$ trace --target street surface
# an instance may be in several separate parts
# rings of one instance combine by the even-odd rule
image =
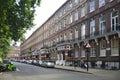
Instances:
[[[95,74],[91,74],[76,72],[69,71],[63,70],[52,68],[45,68],[32,65],[30,65],[22,63],[15,63],[16,67],[17,67],[17,71],[7,72],[2,72],[4,73],[0,75],[0,80],[120,80],[120,79],[118,79],[117,75],[113,77],[114,76],[104,76],[104,73],[103,76]]]

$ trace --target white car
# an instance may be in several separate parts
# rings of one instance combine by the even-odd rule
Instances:
[[[55,66],[55,65],[54,61],[46,60],[48,61],[42,61],[40,66],[45,67],[49,67],[54,68]]]

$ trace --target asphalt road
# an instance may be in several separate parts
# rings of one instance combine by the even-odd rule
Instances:
[[[32,65],[25,64],[21,63],[15,63],[16,67],[17,67],[17,71],[8,72],[4,72],[1,76],[0,74],[0,80],[116,80],[118,79],[114,79],[110,77],[104,77],[96,75],[83,73],[77,72],[75,72],[63,70],[52,68],[45,68]]]

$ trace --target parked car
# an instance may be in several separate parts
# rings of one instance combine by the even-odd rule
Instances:
[[[48,60],[46,61],[42,61],[40,65],[40,66],[48,68],[48,67],[53,68],[55,67],[55,65],[54,61]]]
[[[32,64],[35,65],[39,64],[38,63],[38,61],[37,60],[33,60]]]
[[[41,66],[43,62],[42,60],[39,60],[38,63],[39,66]]]

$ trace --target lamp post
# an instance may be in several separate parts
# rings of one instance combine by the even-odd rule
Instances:
[[[90,49],[91,47],[89,43],[87,43],[86,47],[87,59],[87,71],[89,70],[88,63],[89,61],[88,56],[89,58]]]

